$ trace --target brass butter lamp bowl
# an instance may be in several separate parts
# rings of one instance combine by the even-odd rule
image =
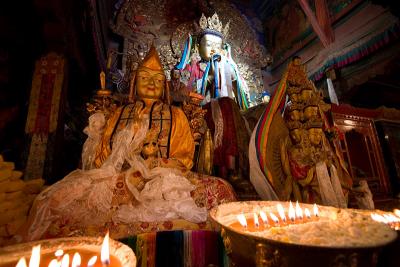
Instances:
[[[225,248],[230,260],[230,266],[283,267],[294,266],[298,267],[325,266],[368,266],[376,266],[378,258],[382,248],[396,241],[397,233],[385,225],[370,220],[368,215],[349,209],[338,209],[331,207],[318,206],[320,214],[302,218],[290,219],[288,210],[289,202],[267,201],[249,201],[247,202],[232,202],[219,205],[210,211],[210,217],[221,230],[221,234]],[[329,226],[330,220],[341,217],[340,213],[349,215],[349,218],[361,218],[360,223],[370,224],[375,228],[371,228],[375,233],[377,228],[382,230],[382,236],[373,241],[364,243],[356,241],[345,244],[335,243],[335,235],[331,235],[332,240],[329,244],[313,243],[315,242],[304,243],[305,238],[301,238],[302,242],[294,241],[281,235],[285,227],[301,227],[300,234],[304,233],[303,237],[314,230],[310,228],[322,222]],[[268,226],[262,226],[263,222],[260,216],[254,214],[265,209],[268,219]],[[236,217],[247,217],[248,228],[243,227],[236,222]],[[331,234],[329,229],[323,229],[320,234],[325,238]],[[301,207],[312,211],[314,205],[306,204],[300,204]],[[279,213],[274,207],[279,204],[283,209],[285,213]],[[260,219],[259,226],[263,228],[259,231],[255,230],[256,220]],[[360,233],[368,238],[375,234],[367,232]],[[269,234],[260,233],[266,229]],[[282,222],[281,214],[286,218]],[[319,240],[315,236],[311,240]],[[340,227],[340,221],[335,225]],[[272,215],[275,220],[271,222]],[[272,209],[274,214],[269,214]]]
[[[29,242],[0,248],[0,267],[15,267],[17,263],[20,259],[25,258],[28,263],[32,257],[34,253],[32,248],[36,247],[40,245],[39,253],[40,257],[34,265],[37,266],[53,266],[49,264],[56,259],[58,251],[62,251],[59,261],[61,262],[61,257],[68,254],[69,256],[69,266],[111,267],[136,267],[136,258],[134,252],[127,246],[119,242],[112,239],[109,239],[107,243],[107,252],[110,254],[105,264],[102,255],[103,251],[103,244],[104,238],[100,237],[67,237],[65,238],[49,239]],[[77,265],[73,263],[72,256],[77,253],[79,253],[79,264]],[[96,261],[92,264],[89,264],[89,259],[93,258],[96,257]],[[20,266],[27,266],[25,265],[17,265]],[[40,263],[40,265],[35,265]]]

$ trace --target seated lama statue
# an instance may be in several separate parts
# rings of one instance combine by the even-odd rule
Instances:
[[[95,112],[89,119],[89,126],[84,130],[88,135],[82,154],[82,169],[75,170],[58,182],[48,188],[37,197],[30,212],[28,222],[22,235],[27,240],[70,235],[96,235],[108,228],[112,237],[118,238],[147,231],[179,229],[200,229],[209,226],[207,211],[222,202],[235,201],[235,194],[231,186],[226,182],[217,178],[190,172],[193,163],[194,141],[188,120],[184,112],[178,107],[170,105],[166,78],[158,54],[153,46],[131,79],[130,103],[116,108],[110,113]]]

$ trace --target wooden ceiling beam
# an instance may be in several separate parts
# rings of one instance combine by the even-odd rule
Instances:
[[[334,33],[331,24],[330,12],[329,12],[326,0],[315,0],[315,6],[317,19],[319,23],[326,35],[330,44],[334,42]]]
[[[331,43],[329,38],[317,19],[309,5],[308,0],[298,0],[298,2],[311,23],[313,29],[321,41],[324,46],[325,47],[326,47]]]

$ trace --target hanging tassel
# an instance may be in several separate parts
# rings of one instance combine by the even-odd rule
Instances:
[[[337,105],[339,105],[338,99],[336,93],[331,79],[329,78],[327,78],[327,81],[328,91],[331,103],[333,103]]]
[[[216,59],[218,55],[214,55],[212,59],[214,67],[214,74],[215,92],[214,97],[217,98],[219,97],[219,67],[218,60],[216,60]]]
[[[207,64],[205,71],[202,78],[201,93],[204,97],[206,92],[205,92],[207,84],[207,80],[210,67],[210,60]]]
[[[190,53],[192,44],[192,38],[190,34],[185,43],[185,45],[184,50],[180,61],[176,68],[180,70],[184,69],[186,65],[189,61],[190,57]]]

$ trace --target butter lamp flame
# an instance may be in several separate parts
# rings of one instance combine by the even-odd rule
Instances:
[[[40,263],[40,245],[39,245],[32,247],[32,252],[31,257],[29,263],[29,267],[39,267]]]
[[[239,214],[238,216],[237,214],[237,219],[241,225],[245,228],[247,228],[247,222],[246,218],[244,214]]]
[[[93,267],[97,260],[97,256],[94,256],[90,258],[87,265],[89,267]]]
[[[318,217],[319,215],[318,207],[315,203],[313,207],[314,216]]]
[[[394,209],[394,211],[393,211],[396,216],[400,218],[400,210],[398,209]]]
[[[279,203],[278,205],[277,203],[277,208],[279,215],[283,222],[286,222],[286,217],[285,212],[283,206]]]
[[[296,202],[296,206],[295,209],[296,213],[296,217],[299,219],[303,219],[303,213],[302,209],[301,209],[299,204],[297,200]]]
[[[110,262],[110,258],[109,241],[109,233],[108,231],[103,241],[101,251],[101,261],[104,267],[105,266],[109,266]]]
[[[48,266],[49,267],[59,267],[59,261],[57,259],[53,259],[53,261],[52,259]]]
[[[295,214],[295,210],[291,201],[290,201],[289,205],[289,209],[288,214],[289,218],[293,223],[294,221],[296,216]]]
[[[27,267],[27,263],[26,262],[25,257],[22,257],[18,262],[16,266],[17,267]]]
[[[72,263],[71,267],[80,267],[81,263],[81,257],[79,253],[77,252],[76,252],[73,257],[72,262]]]
[[[254,224],[258,229],[259,225],[259,222],[257,213],[254,213]]]
[[[278,222],[279,224],[279,219],[278,218],[275,214],[271,213],[270,214],[271,219],[277,224]]]
[[[260,216],[264,224],[267,224],[268,222],[267,216],[265,212],[264,211],[260,211]]]
[[[69,258],[69,254],[65,254],[62,259],[61,263],[61,267],[69,267],[69,263],[70,259]]]
[[[372,219],[376,221],[382,223],[386,223],[384,224],[388,223],[387,219],[381,215],[374,213],[372,213],[371,216]]]
[[[309,219],[311,218],[311,214],[308,208],[305,208],[304,212],[306,217]]]

